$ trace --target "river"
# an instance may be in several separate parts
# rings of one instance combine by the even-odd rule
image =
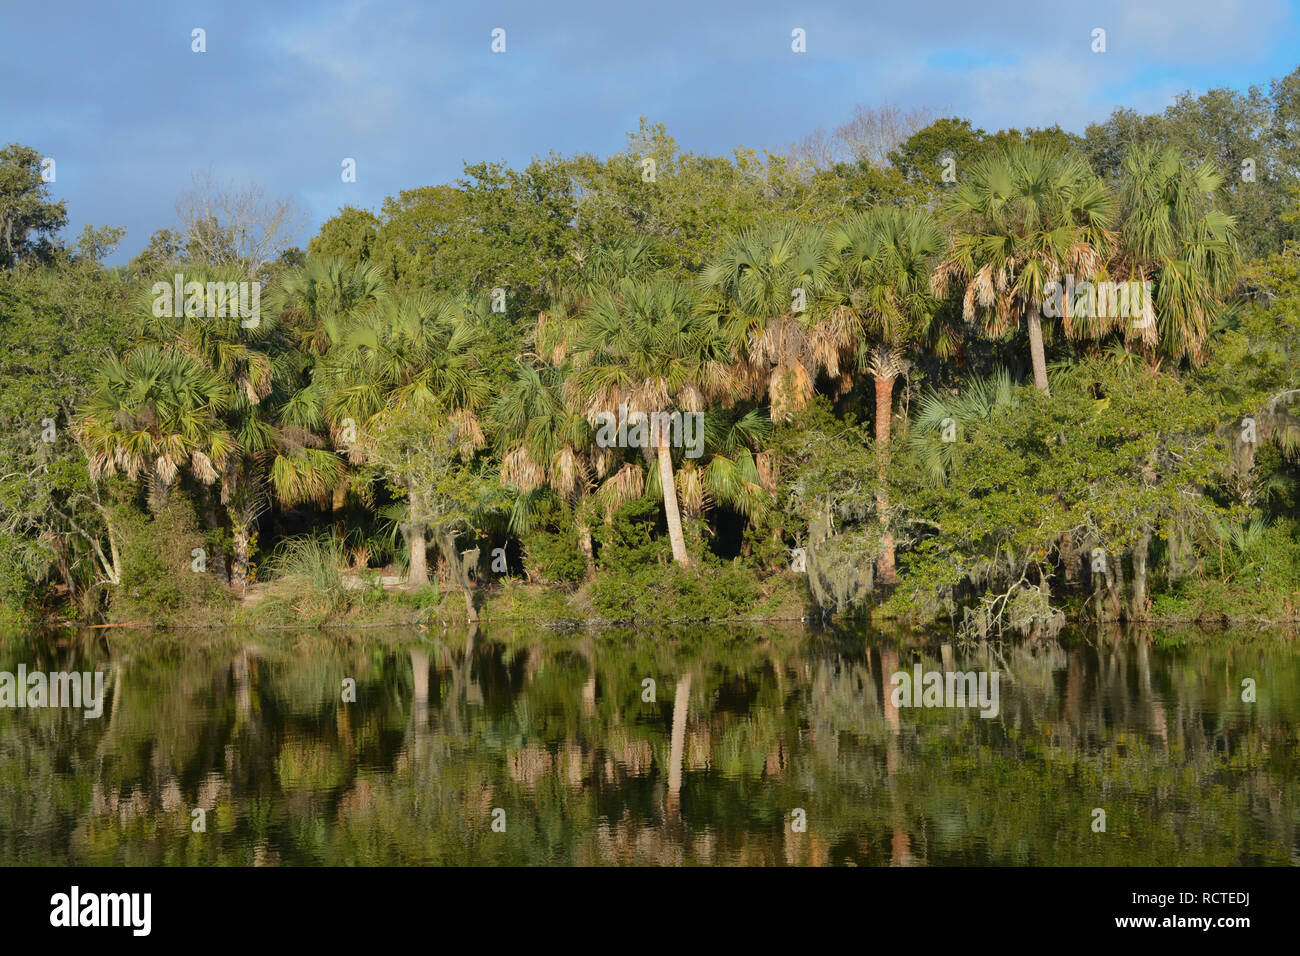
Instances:
[[[104,674],[100,715],[69,707],[0,707],[0,863],[35,865],[705,864],[710,865],[1300,865],[1300,663],[1294,634],[1068,633],[1055,641],[965,645],[944,638],[844,630],[690,628],[567,633],[486,627],[470,632],[105,634],[101,631],[0,639],[0,672]],[[902,700],[898,675],[985,675],[985,707],[938,692]]]

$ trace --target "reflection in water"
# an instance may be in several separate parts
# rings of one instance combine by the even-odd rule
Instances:
[[[1299,864],[1300,670],[1291,636],[1162,639],[1106,634],[1058,642],[968,647],[850,633],[621,632],[581,637],[472,631],[458,635],[230,640],[207,648],[140,639],[111,650],[98,635],[0,641],[0,670],[103,670],[108,701],[99,720],[68,709],[0,709],[0,862],[8,864],[851,864],[866,865],[1003,864]],[[988,720],[972,708],[895,707],[890,677],[919,663],[926,670],[999,671],[1000,711]],[[1092,809],[1106,809],[1107,833],[1092,832]],[[506,810],[507,832],[492,832],[492,810]],[[1258,700],[1241,701],[1244,678],[1256,680]],[[641,699],[646,677],[661,690],[652,703]],[[806,811],[806,833],[791,828],[794,809]],[[190,828],[197,808],[206,811],[206,833]],[[347,678],[355,680],[356,703],[342,702]]]

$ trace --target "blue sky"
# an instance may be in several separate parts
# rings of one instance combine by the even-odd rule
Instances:
[[[0,0],[0,141],[29,144],[57,161],[56,197],[68,199],[71,235],[88,222],[129,229],[116,263],[137,252],[155,229],[174,224],[173,203],[196,171],[210,169],[216,179],[260,183],[270,194],[292,196],[311,216],[299,244],[344,203],[373,209],[398,190],[454,180],[466,162],[497,158],[517,165],[548,151],[609,153],[622,148],[641,115],[664,122],[684,149],[727,153],[737,145],[778,150],[818,127],[833,128],[859,103],[928,106],[962,115],[986,129],[1056,123],[1078,132],[1119,105],[1157,112],[1181,91],[1263,84],[1300,66],[1300,0],[1170,0],[1055,4],[1048,2],[707,2],[324,2],[170,0],[116,5],[97,0],[52,4]],[[339,180],[343,157],[357,159],[357,182]],[[791,52],[791,30],[806,31],[807,53]],[[1091,52],[1091,33],[1106,29],[1107,53]],[[191,52],[192,29],[206,30],[206,53]],[[491,53],[491,32],[506,30],[506,53]]]

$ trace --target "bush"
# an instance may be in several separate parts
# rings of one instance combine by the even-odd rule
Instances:
[[[192,501],[183,489],[175,488],[157,514],[149,516],[129,504],[116,508],[115,523],[120,536],[119,549],[122,562],[121,581],[109,591],[109,618],[116,623],[166,625],[199,623],[207,613],[224,604],[225,590],[214,574],[216,563],[211,547],[200,530]],[[207,570],[204,574],[193,570],[195,549],[202,549]]]
[[[600,569],[622,574],[634,573],[641,569],[662,566],[671,560],[671,546],[666,537],[658,538],[655,534],[659,518],[660,502],[647,498],[640,498],[626,503],[615,510],[609,522],[599,524],[592,533],[598,548],[598,564]]]
[[[704,561],[689,568],[682,568],[675,564],[644,566],[632,571],[603,570],[592,584],[590,595],[593,609],[602,617],[611,620],[723,620],[751,615],[761,595],[758,582],[750,570],[737,564],[706,557]]]
[[[549,498],[540,508],[529,530],[520,536],[527,567],[540,582],[575,583],[584,579],[587,572],[586,560],[578,545],[578,534],[572,512]]]

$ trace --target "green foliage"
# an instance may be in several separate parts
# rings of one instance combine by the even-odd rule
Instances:
[[[338,258],[353,266],[369,261],[375,253],[381,222],[373,213],[350,206],[345,206],[333,217],[325,222],[308,244],[307,253],[311,259]]]
[[[881,600],[881,612],[920,621],[964,616],[977,632],[1012,626],[1053,630],[1061,607],[1103,617],[1147,615],[1152,597],[1212,587],[1241,590],[1257,570],[1270,588],[1295,588],[1289,553],[1300,498],[1300,268],[1289,245],[1294,216],[1277,199],[1294,186],[1295,75],[1267,93],[1186,96],[1161,117],[1118,114],[1083,140],[1056,128],[985,131],[959,118],[943,118],[898,140],[874,135],[869,148],[808,161],[738,149],[728,157],[683,151],[662,125],[643,120],[624,150],[606,157],[548,155],[519,168],[472,162],[454,184],[426,185],[391,196],[377,213],[343,207],[309,243],[307,256],[270,244],[257,262],[212,216],[159,232],[126,270],[100,264],[122,235],[115,227],[87,227],[73,245],[49,236],[63,209],[40,209],[36,151],[6,151],[8,198],[33,215],[18,265],[0,276],[0,361],[9,400],[0,414],[0,600],[11,617],[129,608],[176,617],[176,592],[150,591],[137,564],[140,521],[160,520],[171,490],[192,492],[214,563],[242,595],[260,544],[272,553],[275,592],[312,591],[312,620],[346,615],[381,596],[337,577],[394,556],[418,588],[433,545],[474,617],[469,569],[488,538],[521,554],[528,579],[573,587],[598,611],[667,618],[694,607],[709,617],[797,601],[854,614]],[[1153,282],[1156,324],[1050,312],[1049,288],[1066,274]],[[266,286],[261,317],[156,314],[151,284],[183,271],[187,281],[247,281],[255,274]],[[599,416],[626,404],[634,411],[702,413],[701,445],[612,448]],[[1263,162],[1257,195],[1237,173],[1257,149]],[[148,500],[159,516],[144,518],[122,502]],[[1238,251],[1271,251],[1242,271]],[[1039,393],[1017,384],[1032,366]]]
[[[0,602],[11,608],[40,609],[60,596],[69,603],[66,613],[93,615],[99,606],[99,583],[110,573],[101,488],[90,478],[86,457],[74,436],[75,409],[89,393],[105,352],[121,347],[130,331],[125,309],[130,297],[127,283],[89,259],[64,257],[57,268],[23,268],[0,274],[0,379],[4,384],[4,401],[0,403],[0,567]]]
[[[619,574],[628,574],[664,564],[671,556],[667,541],[655,534],[659,516],[657,503],[647,498],[638,498],[624,504],[614,511],[609,521],[594,528],[593,533],[597,546],[599,568]]]
[[[48,198],[48,185],[42,177],[42,156],[37,150],[14,142],[0,149],[0,268],[9,269],[20,263],[50,262],[54,255],[53,234],[63,227],[67,220],[66,201],[51,202]]]
[[[322,623],[345,613],[362,598],[366,590],[364,580],[356,590],[348,586],[344,575],[350,560],[344,538],[327,534],[321,534],[287,539],[281,542],[264,566],[272,581],[266,600],[269,605],[288,605],[297,619],[302,621]]]
[[[1087,126],[1085,149],[1095,169],[1105,177],[1117,175],[1130,151],[1139,144],[1155,143],[1199,159],[1213,161],[1226,175],[1226,212],[1236,220],[1241,231],[1244,255],[1253,258],[1280,252],[1287,241],[1300,237],[1283,214],[1292,203],[1288,192],[1299,183],[1295,130],[1300,126],[1300,68],[1286,77],[1274,80],[1268,92],[1254,85],[1243,92],[1218,87],[1199,96],[1185,92],[1161,114],[1143,115],[1126,108],[1116,109],[1105,122]]]
[[[669,620],[727,620],[751,616],[760,593],[756,579],[748,569],[736,564],[715,561],[684,568],[674,564],[643,566],[636,570],[605,574],[592,583],[590,594],[592,608],[600,618],[607,620],[662,621]]]
[[[199,527],[192,499],[183,489],[177,488],[170,492],[165,503],[153,515],[147,515],[127,504],[114,508],[114,523],[123,568],[120,582],[109,590],[109,616],[115,623],[157,626],[173,625],[210,626],[221,622],[213,614],[222,604],[222,586],[216,575],[217,568],[209,540]],[[200,573],[194,570],[195,550],[203,550],[206,570]]]
[[[542,582],[573,583],[581,581],[587,575],[587,564],[578,542],[578,532],[571,511],[548,496],[531,521],[529,529],[520,535],[525,563],[530,573]]]

